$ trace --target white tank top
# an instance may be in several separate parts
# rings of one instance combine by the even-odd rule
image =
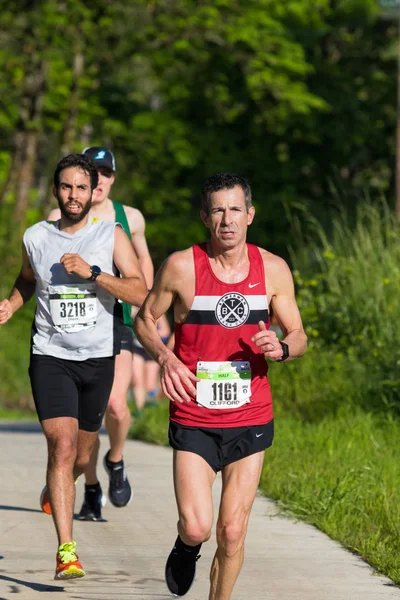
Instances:
[[[27,229],[23,238],[24,243],[36,280],[36,299],[37,305],[32,331],[32,354],[47,355],[69,360],[80,360],[112,356],[120,352],[121,329],[123,325],[121,305],[112,295],[95,283],[74,275],[69,275],[59,261],[65,253],[77,253],[90,265],[98,265],[105,273],[116,275],[117,271],[113,262],[115,223],[102,221],[90,216],[86,226],[72,234],[58,230],[59,222],[42,221]]]

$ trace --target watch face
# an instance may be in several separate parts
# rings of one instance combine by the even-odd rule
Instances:
[[[96,276],[100,275],[101,271],[100,267],[93,265],[90,269],[93,276],[98,277]]]

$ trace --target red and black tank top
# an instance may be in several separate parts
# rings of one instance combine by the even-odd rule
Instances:
[[[175,323],[175,355],[195,374],[198,361],[249,361],[251,369],[251,394],[249,402],[238,408],[211,409],[200,405],[195,401],[182,403],[170,402],[170,419],[183,425],[216,428],[237,427],[266,424],[273,418],[272,399],[267,374],[268,366],[263,355],[250,339],[258,330],[258,322],[263,319],[268,329],[270,324],[263,261],[259,250],[255,245],[247,244],[250,267],[248,275],[242,282],[232,284],[220,281],[212,270],[207,251],[207,243],[193,246],[195,273],[195,296],[188,315],[182,324]]]

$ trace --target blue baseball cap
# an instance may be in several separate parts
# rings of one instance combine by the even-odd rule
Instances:
[[[115,165],[115,158],[112,152],[106,148],[100,147],[86,147],[81,153],[85,155],[92,159],[96,166],[97,167],[105,167],[110,169],[114,172],[116,170]]]

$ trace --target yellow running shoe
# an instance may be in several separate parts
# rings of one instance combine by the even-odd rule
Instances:
[[[85,573],[79,560],[79,558],[76,552],[76,542],[72,541],[63,544],[59,546],[56,559],[57,563],[55,576],[54,579],[68,579],[77,578],[85,576]]]

